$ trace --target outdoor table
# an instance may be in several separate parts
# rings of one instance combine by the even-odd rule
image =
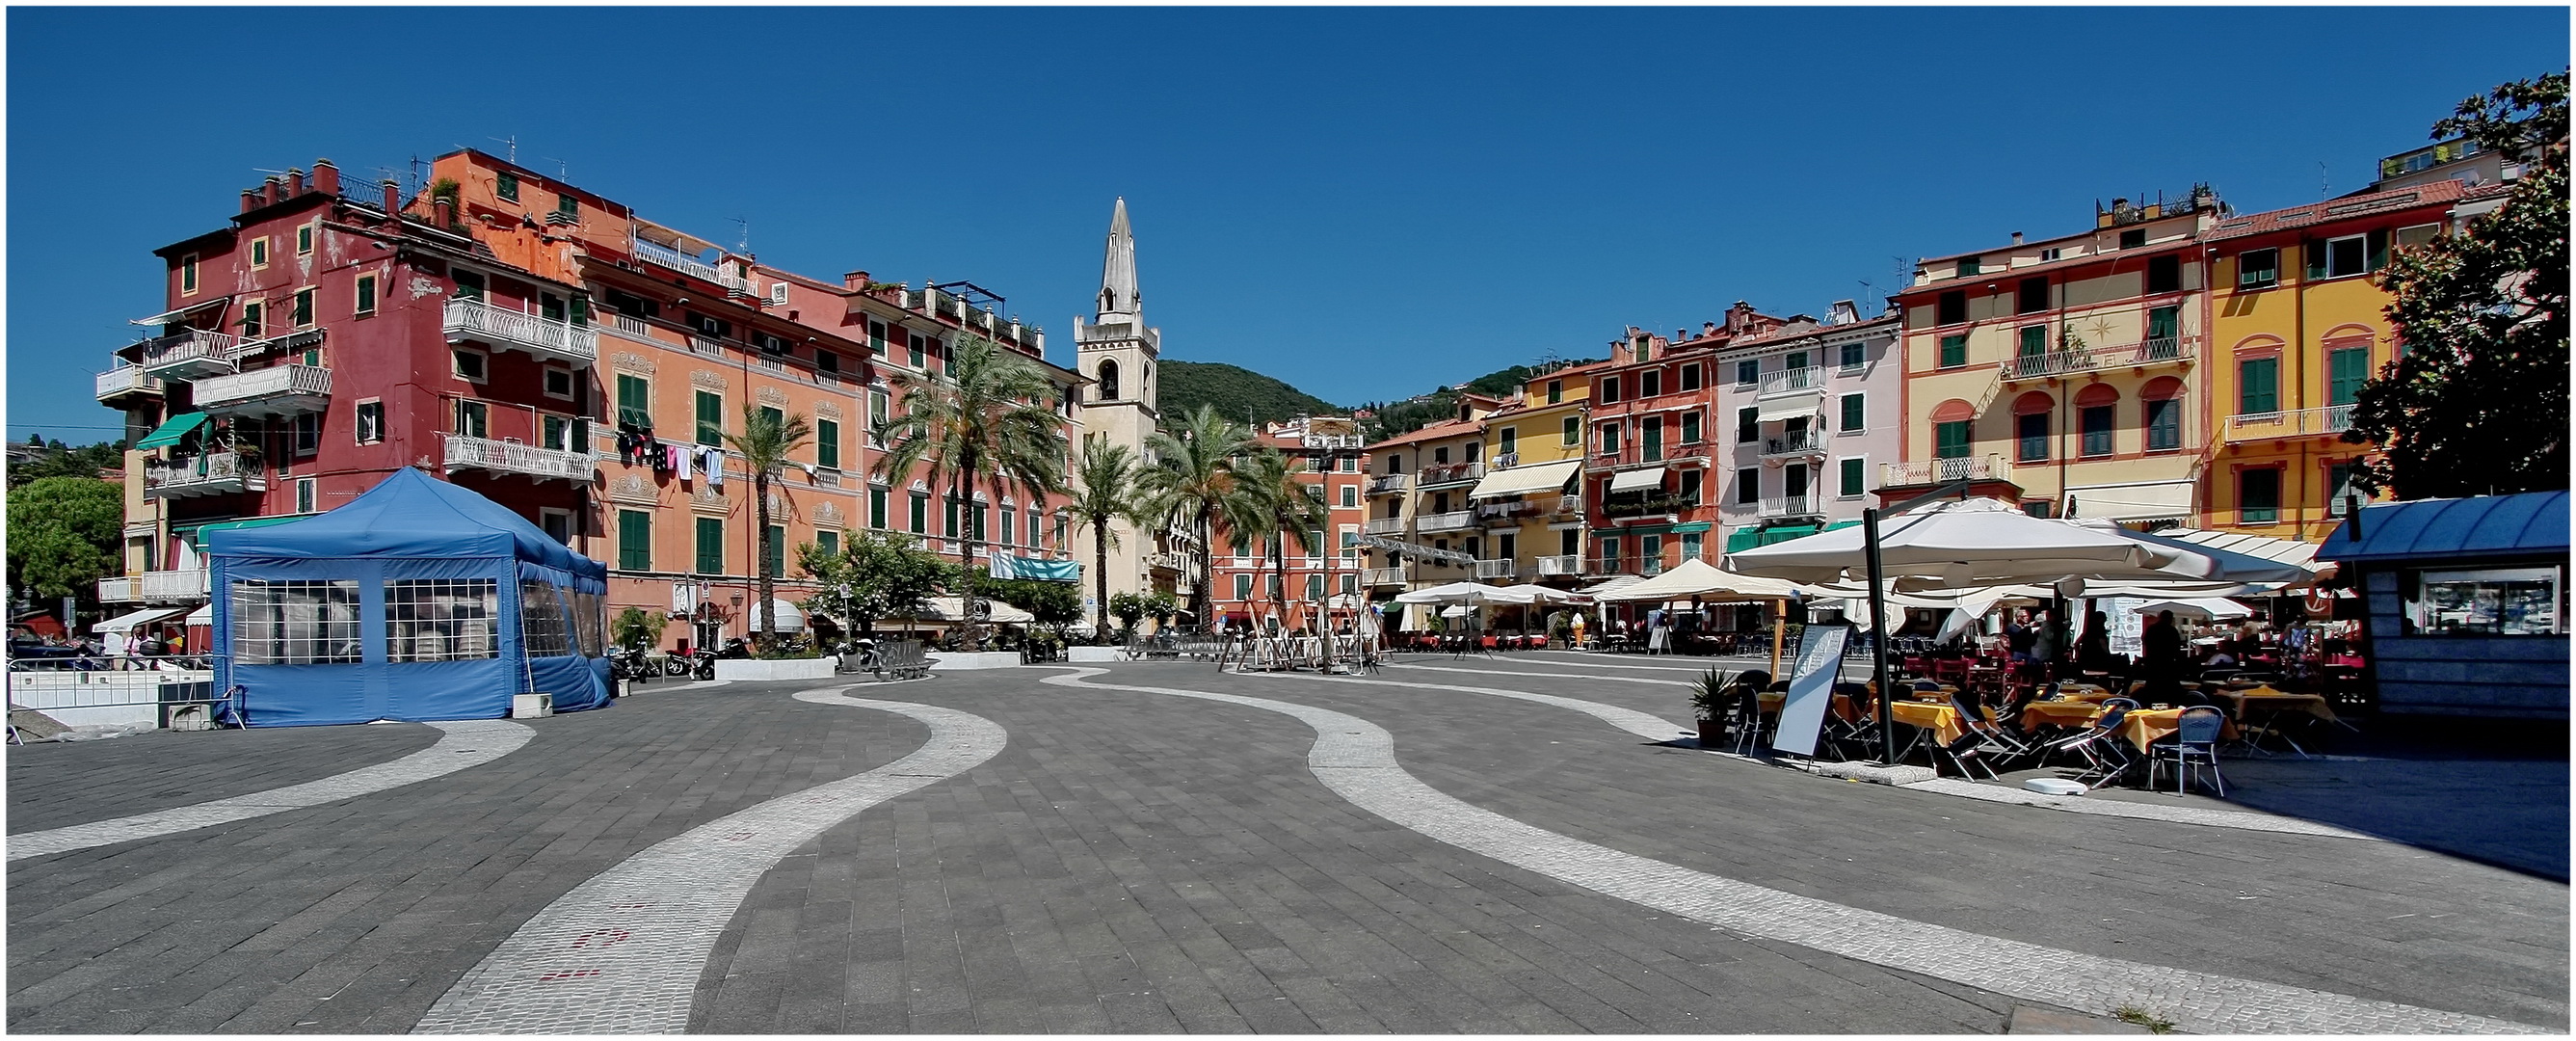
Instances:
[[[2154,742],[2177,732],[2184,708],[2178,707],[2163,710],[2147,709],[2131,710],[2123,719],[2119,728],[2120,735],[2141,752],[2147,752]],[[2222,725],[2221,738],[2234,741],[2239,735],[2234,722],[2228,721]]]
[[[2303,758],[2307,753],[2297,743],[2278,731],[2277,722],[2282,715],[2299,713],[2357,730],[2334,714],[2326,698],[2322,695],[2285,692],[2266,686],[2247,689],[2216,692],[2216,696],[2227,699],[2235,708],[2235,716],[2260,735],[2277,735]]]
[[[1890,705],[1891,715],[1895,721],[1931,731],[1936,740],[1945,745],[1959,740],[1966,733],[1956,707],[1946,703],[1934,703],[1899,701]]]
[[[2059,701],[2034,701],[2024,706],[2018,719],[2025,732],[2035,731],[2040,724],[2074,727],[2088,725],[2100,717],[2103,710],[2100,705],[2089,701],[2063,700]]]

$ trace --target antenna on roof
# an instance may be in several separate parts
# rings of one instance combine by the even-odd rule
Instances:
[[[569,179],[568,174],[568,164],[563,160],[553,157],[542,157],[550,161],[558,162],[559,172],[559,181],[564,182],[568,184]]]
[[[420,193],[422,186],[422,161],[416,153],[411,156],[410,163],[410,194],[416,196]]]
[[[507,146],[506,160],[515,165],[515,154],[516,146],[515,135],[506,138],[494,137],[486,139],[503,143]]]
[[[731,218],[739,226],[740,236],[738,242],[737,252],[748,256],[748,219],[740,217]]]
[[[2320,199],[2330,196],[2330,190],[2327,164],[2321,160],[2318,164],[2320,171]]]

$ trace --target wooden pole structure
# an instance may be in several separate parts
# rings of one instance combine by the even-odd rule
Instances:
[[[1775,682],[1779,680],[1779,672],[1785,637],[1785,612],[1788,601],[1784,598],[1774,600],[1774,611],[1773,640],[1770,661],[1770,673]]]

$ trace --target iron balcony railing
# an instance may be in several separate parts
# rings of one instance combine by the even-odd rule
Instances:
[[[634,244],[636,258],[722,285],[722,274],[716,266],[682,253],[675,248],[637,239]]]
[[[143,341],[140,353],[141,367],[150,375],[186,378],[192,375],[231,370],[234,366],[234,352],[240,341],[230,334],[195,329]]]
[[[129,394],[158,394],[163,392],[162,382],[138,365],[125,364],[97,375],[95,380],[96,400],[107,401]]]
[[[1410,474],[1394,473],[1379,476],[1371,480],[1366,488],[1369,495],[1400,493],[1409,489]]]
[[[449,471],[470,468],[542,478],[559,478],[587,483],[594,478],[595,462],[591,452],[555,450],[521,443],[450,433],[445,435],[445,468]]]
[[[1476,560],[1475,565],[1475,574],[1479,580],[1492,579],[1510,579],[1516,576],[1515,560]]]
[[[1557,555],[1538,558],[1536,562],[1536,574],[1541,577],[1561,577],[1581,574],[1581,558],[1577,555]]]
[[[1368,568],[1361,571],[1361,584],[1367,586],[1403,585],[1406,581],[1405,569],[1398,567]]]
[[[332,373],[328,368],[298,364],[285,364],[208,378],[196,382],[193,395],[199,408],[210,413],[262,411],[254,406],[268,406],[271,412],[320,411],[332,388]]]
[[[1485,474],[1485,465],[1479,461],[1465,463],[1437,464],[1421,468],[1418,487],[1423,488],[1470,483],[1481,480]]]
[[[144,491],[147,497],[183,497],[265,490],[265,472],[257,458],[234,452],[213,452],[175,460],[146,462]]]
[[[2138,343],[2111,347],[2081,347],[2013,355],[2003,362],[2004,379],[2030,379],[2108,369],[2191,361],[2185,348],[2197,342],[2197,337],[2166,336],[2147,339]]]
[[[1363,525],[1363,532],[1368,535],[1381,536],[1399,534],[1405,530],[1405,518],[1399,517],[1368,518]]]
[[[2234,442],[2304,436],[2339,435],[2351,427],[2355,405],[2345,404],[2316,408],[2228,416],[2224,434],[2225,441]]]
[[[1455,531],[1475,527],[1476,517],[1472,510],[1459,510],[1422,515],[1417,518],[1417,531],[1424,533]]]
[[[1804,392],[1820,391],[1825,384],[1825,370],[1820,366],[1807,366],[1763,376],[1758,386],[1757,398],[1767,398]]]
[[[104,602],[178,602],[206,599],[209,589],[209,571],[205,569],[149,571],[138,574],[100,579],[97,585],[98,599]]]
[[[1540,504],[1526,500],[1478,504],[1473,509],[1478,521],[1487,523],[1540,516],[1548,510]]]
[[[450,338],[473,338],[496,346],[515,347],[543,357],[588,364],[597,360],[597,334],[593,328],[543,318],[535,314],[506,310],[471,298],[451,298],[445,303],[443,329]]]
[[[1880,487],[1914,487],[1943,484],[1953,481],[2013,480],[2012,464],[1998,453],[1900,462],[1882,463],[1880,467]]]
[[[1795,496],[1766,496],[1760,502],[1760,516],[1764,518],[1779,518],[1821,516],[1824,512],[1822,497],[1812,492]]]
[[[1825,451],[1825,438],[1821,431],[1810,429],[1765,439],[1760,454],[1765,457],[1784,456],[1806,456],[1820,454]]]

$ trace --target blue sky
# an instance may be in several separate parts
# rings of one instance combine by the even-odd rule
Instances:
[[[1628,322],[1663,331],[1716,318],[1737,298],[1774,313],[1819,313],[1838,297],[1876,305],[1914,258],[2080,229],[2096,201],[2210,181],[2240,211],[2287,206],[2364,186],[2378,157],[2416,145],[2460,97],[2569,64],[2566,9],[1769,10],[895,9],[16,9],[8,11],[8,437],[114,438],[118,414],[94,405],[89,378],[160,304],[151,249],[219,226],[262,173],[328,156],[356,175],[515,135],[520,160],[709,238],[731,241],[741,217],[762,260],[825,278],[860,267],[887,281],[972,280],[1004,294],[1067,361],[1071,319],[1094,293],[1112,197],[1126,195],[1136,226],[1145,309],[1173,358],[1242,363],[1341,404],[1401,396],[1539,357],[1596,355]]]

